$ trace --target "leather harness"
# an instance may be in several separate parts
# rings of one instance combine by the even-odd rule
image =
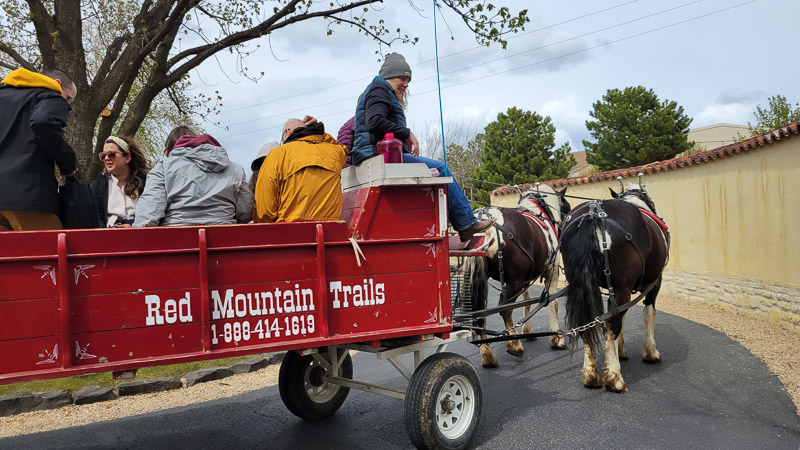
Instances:
[[[608,217],[608,215],[602,208],[602,200],[595,200],[588,202],[588,211],[580,216],[580,220],[576,221],[570,221],[574,218],[571,214],[567,216],[564,222],[565,226],[562,230],[562,234],[567,232],[570,228],[576,224],[579,229],[587,217],[591,220],[595,216],[599,219],[601,230],[601,248],[604,264],[604,274],[608,288],[612,311],[616,311],[618,306],[613,285],[611,279],[611,271],[609,257],[609,251],[612,243],[606,241],[606,236],[610,236],[608,229],[609,226],[618,231],[633,248],[641,260],[642,266],[642,271],[634,287],[634,291],[641,291],[643,286],[641,284],[645,274],[645,259],[643,251],[637,243],[633,239],[631,233],[626,230],[623,226],[616,221]],[[638,208],[643,215],[646,215],[655,221],[664,234],[667,248],[666,249],[668,255],[670,243],[669,234],[663,221],[652,213],[641,208]]]
[[[533,194],[534,202],[539,209],[539,213],[534,213],[527,209],[520,207],[516,208],[516,211],[525,217],[535,221],[542,229],[546,237],[554,249],[550,254],[547,262],[539,274],[535,274],[535,261],[531,254],[526,250],[509,230],[495,221],[494,226],[499,234],[501,234],[516,245],[530,261],[531,265],[531,270],[528,277],[529,282],[524,288],[509,299],[505,299],[505,283],[504,278],[503,255],[501,243],[498,239],[498,270],[502,289],[500,293],[501,299],[501,303],[511,302],[528,289],[533,282],[543,276],[552,265],[558,252],[558,247],[557,242],[553,243],[549,235],[545,221],[549,225],[555,234],[556,242],[558,239],[557,226],[549,206],[543,200],[540,195]],[[485,208],[478,211],[480,219],[490,216]],[[546,295],[549,289],[549,281],[542,293],[542,301]],[[544,207],[540,204],[544,202]]]

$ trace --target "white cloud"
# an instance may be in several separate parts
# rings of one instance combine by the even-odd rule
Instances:
[[[540,114],[551,117],[554,123],[558,127],[559,125],[569,128],[578,128],[584,126],[586,120],[590,119],[586,105],[580,104],[578,95],[574,93],[570,93],[563,97],[546,102],[542,105]]]
[[[677,101],[694,120],[692,128],[721,123],[747,124],[757,104],[766,105],[767,95],[784,94],[792,102],[800,100],[800,84],[796,83],[797,60],[783,59],[780,71],[736,64],[747,59],[742,48],[769,48],[775,42],[792,42],[796,28],[794,15],[771,12],[791,9],[797,0],[773,0],[770,8],[749,4],[713,13],[726,7],[721,0],[696,5],[631,26],[615,28],[534,51],[524,52],[549,43],[555,43],[666,9],[659,1],[625,4],[600,14],[576,18],[608,7],[589,0],[535,4],[521,0],[505,0],[511,11],[527,8],[532,19],[525,32],[542,29],[510,40],[507,51],[496,45],[445,57],[477,46],[473,36],[453,13],[439,18],[438,45],[442,73],[457,72],[441,78],[445,124],[473,120],[484,126],[512,106],[550,116],[557,129],[557,143],[571,142],[574,150],[582,150],[582,139],[591,139],[584,125],[593,104],[611,88],[641,85],[655,90],[659,97]],[[207,85],[193,78],[194,85],[207,91],[221,90],[226,110],[266,102],[263,106],[222,114],[218,118],[232,129],[217,136],[244,166],[263,143],[278,137],[281,120],[308,112],[323,120],[332,135],[352,113],[353,102],[329,103],[358,96],[369,81],[346,82],[375,76],[380,66],[375,52],[379,45],[343,25],[326,37],[324,19],[301,26],[291,26],[272,35],[273,50],[282,63],[273,57],[263,38],[261,50],[246,61],[252,71],[266,71],[267,77],[256,84],[232,76],[238,85],[219,73],[216,62],[208,61],[200,70]],[[393,45],[388,51],[404,53],[413,70],[412,95],[407,117],[413,129],[440,120],[435,64],[431,62],[436,52],[430,2],[417,5],[425,10],[419,15],[406,1],[386,3],[370,13],[370,20],[385,19],[389,29],[400,27],[411,36],[420,36],[419,45]],[[613,41],[620,42],[541,63],[536,62]],[[235,74],[234,61],[221,55],[221,65]],[[722,22],[725,30],[748,29],[750,33],[719,33]],[[657,29],[692,17],[676,27]],[[233,124],[256,118],[261,120],[241,125]],[[292,94],[304,94],[290,99],[280,100]],[[529,63],[530,67],[511,71]]]
[[[577,94],[570,93],[563,97],[546,102],[542,107],[540,113],[545,116],[550,116],[556,129],[556,140],[557,146],[564,142],[569,142],[574,151],[579,151],[583,149],[582,140],[590,138],[585,126],[585,121],[591,119],[588,113],[590,105],[581,103]]]
[[[752,113],[755,109],[755,104],[731,103],[726,104],[715,104],[709,105],[702,109],[694,118],[691,127],[696,128],[721,123],[745,125],[752,120]]]

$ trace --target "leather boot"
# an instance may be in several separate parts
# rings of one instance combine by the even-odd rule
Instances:
[[[466,242],[470,240],[473,236],[476,233],[484,231],[490,227],[495,223],[495,219],[489,219],[487,220],[479,220],[475,222],[468,228],[459,232],[460,239],[462,242]]]

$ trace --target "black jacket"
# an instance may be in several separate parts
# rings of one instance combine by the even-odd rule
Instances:
[[[70,107],[60,93],[44,88],[16,87],[0,83],[0,210],[58,212],[57,182],[54,176],[54,162],[64,174],[71,174],[77,166],[76,155],[63,138],[63,130],[66,125]]]
[[[401,104],[397,99],[391,86],[388,82],[380,77],[375,77],[362,95],[357,104],[354,125],[354,137],[351,151],[352,163],[356,165],[373,156],[377,155],[376,144],[383,139],[386,133],[394,133],[395,138],[403,141],[404,152],[410,152],[406,141],[412,132],[406,126],[406,119]]]
[[[107,228],[108,216],[108,195],[110,173],[101,173],[90,185],[90,189],[95,207],[97,228]],[[138,195],[141,196],[147,180],[143,180],[140,186],[137,187]]]

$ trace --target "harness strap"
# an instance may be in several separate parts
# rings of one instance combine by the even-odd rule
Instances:
[[[503,341],[527,339],[527,338],[551,336],[555,335],[560,336],[577,336],[577,328],[568,331],[544,332],[511,335],[506,332],[489,332],[489,330],[480,330],[473,327],[469,327],[459,326],[458,328],[472,329],[473,332],[478,331],[483,331],[487,334],[497,336],[492,338],[479,339],[470,341],[471,344],[478,345]],[[657,279],[644,288],[636,298],[621,306],[615,311],[609,311],[593,320],[593,326],[602,324],[607,320],[626,311],[633,306],[637,304],[651,291],[660,278],[660,275]],[[454,326],[454,330],[458,327]]]
[[[553,254],[558,247],[558,234],[553,226],[546,217],[536,215],[527,211],[519,210],[517,211],[525,217],[532,220],[539,225],[543,231],[543,233],[549,244],[548,250],[550,253],[549,258]],[[544,224],[546,220],[548,224]],[[552,234],[548,231],[552,231]]]
[[[520,249],[531,262],[531,270],[528,279],[534,279],[535,264],[533,257],[520,244],[509,230],[495,222],[494,225],[498,232],[504,235]],[[503,259],[502,246],[502,242],[498,239],[498,269],[500,277],[501,289],[500,293],[501,297],[500,301],[504,303],[511,301],[506,298],[504,275]],[[511,298],[515,299],[528,287],[526,287],[521,291]]]
[[[608,218],[606,220],[608,223],[610,225],[622,234],[625,238],[632,246],[640,258],[642,266],[642,271],[639,278],[637,280],[637,286],[643,278],[645,273],[645,260],[644,255],[641,249],[637,243],[633,239],[631,234],[621,225],[617,222],[612,219]]]
[[[647,216],[653,220],[659,227],[662,231],[662,233],[666,236],[668,232],[668,227],[664,221],[649,210],[642,208],[638,208],[641,213]]]
[[[558,251],[558,246],[556,245],[541,273],[537,275],[535,272],[535,261],[531,254],[526,250],[509,230],[495,221],[493,225],[499,234],[503,235],[517,246],[529,260],[531,264],[531,269],[528,278],[528,283],[518,292],[509,298],[506,298],[504,275],[504,267],[502,247],[502,243],[499,238],[497,242],[498,248],[498,270],[501,284],[500,297],[502,303],[512,302],[530,287],[536,279],[542,277],[553,264]],[[482,208],[476,212],[480,218],[491,217],[486,210]],[[549,287],[549,283],[545,283],[545,290],[542,294],[539,301],[545,301]],[[543,230],[547,228],[542,224]],[[546,239],[550,237],[545,233]],[[529,217],[535,217],[532,213]],[[521,213],[523,211],[516,210]]]

